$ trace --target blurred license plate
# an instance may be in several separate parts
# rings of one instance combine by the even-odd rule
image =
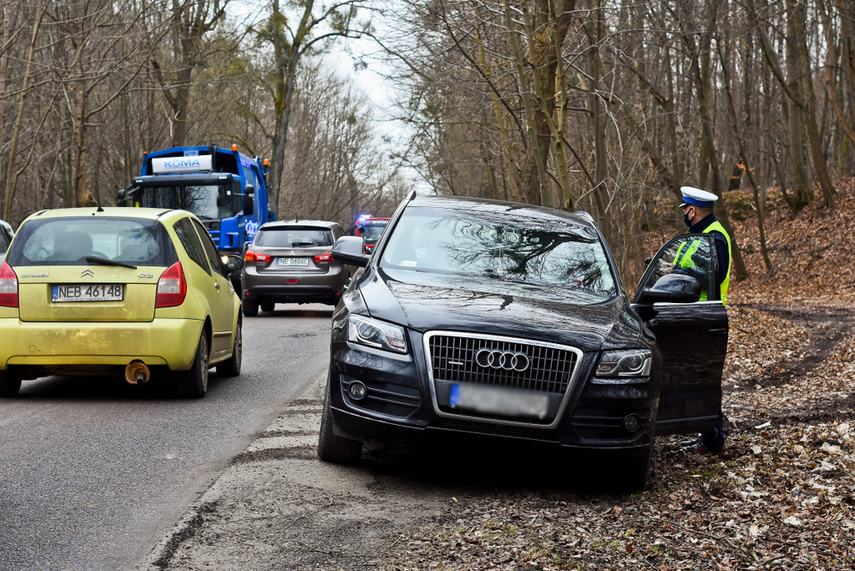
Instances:
[[[74,284],[72,285],[54,285],[52,289],[52,302],[108,301],[121,301],[123,298],[123,284]]]
[[[547,395],[530,392],[474,385],[465,385],[455,384],[451,386],[449,401],[452,407],[457,407],[469,409],[484,413],[500,414],[510,416],[532,416],[542,418],[547,414],[549,401]]]
[[[276,266],[309,266],[309,259],[305,257],[301,257],[299,258],[276,258]]]

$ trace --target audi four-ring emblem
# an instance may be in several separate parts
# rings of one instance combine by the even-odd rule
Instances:
[[[476,353],[475,358],[477,364],[482,367],[486,368],[501,369],[509,371],[513,371],[522,372],[528,369],[530,365],[530,359],[526,354],[519,352],[482,348]]]

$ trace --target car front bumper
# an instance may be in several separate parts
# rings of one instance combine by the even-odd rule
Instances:
[[[581,360],[578,381],[566,396],[566,406],[552,422],[547,423],[467,413],[449,414],[448,408],[437,403],[436,391],[430,390],[432,382],[419,333],[410,332],[410,354],[397,354],[349,342],[333,342],[329,375],[331,405],[335,431],[340,436],[361,440],[395,441],[399,440],[468,438],[518,441],[559,446],[566,448],[635,450],[647,447],[653,437],[658,389],[650,380],[632,385],[594,384],[588,380],[597,356],[589,353]],[[366,396],[357,400],[348,391],[353,382],[366,386]],[[626,423],[630,416],[638,421],[637,427],[628,431]]]

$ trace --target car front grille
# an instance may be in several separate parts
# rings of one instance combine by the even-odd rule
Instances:
[[[574,371],[579,362],[581,352],[572,348],[526,340],[483,335],[466,335],[453,333],[427,333],[428,360],[434,382],[443,381],[454,383],[461,382],[507,388],[522,389],[561,395],[565,394],[573,378]]]

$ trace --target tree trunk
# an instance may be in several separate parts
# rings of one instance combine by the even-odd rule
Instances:
[[[796,59],[799,71],[798,77],[803,85],[804,100],[803,111],[807,128],[808,140],[814,165],[814,169],[827,207],[832,207],[836,193],[828,171],[827,164],[823,150],[818,125],[817,106],[812,72],[808,50],[805,27],[806,9],[804,3],[793,0],[788,0],[789,23],[791,21],[794,29],[794,38],[796,42]]]
[[[701,135],[709,163],[708,170],[711,179],[710,188],[720,199],[724,189],[713,130],[714,120],[714,110],[711,53],[712,30],[716,28],[717,16],[717,0],[709,0],[706,8],[707,18],[704,24],[705,33],[701,34],[700,45],[697,50],[692,49],[694,42],[687,32],[683,32],[684,40],[692,53],[698,54],[692,66],[701,123]],[[731,237],[731,259],[733,274],[736,280],[744,280],[748,274],[728,212],[722,201],[716,209],[717,218]],[[702,164],[701,173],[705,170]]]
[[[748,160],[743,138],[743,133],[738,120],[733,95],[730,67],[731,63],[725,56],[720,43],[718,45],[720,60],[722,64],[723,82],[728,112],[734,137],[737,143],[740,159],[744,167],[744,173],[750,184],[758,214],[758,226],[761,251],[768,274],[774,274],[774,268],[768,255],[766,244],[764,223],[765,209],[760,200],[760,192],[754,177],[752,168]],[[750,122],[746,122],[746,126],[750,128]]]
[[[609,212],[608,171],[607,154],[603,121],[602,102],[598,93],[601,70],[601,59],[599,48],[603,34],[603,26],[601,4],[600,0],[596,0],[595,6],[592,12],[594,33],[589,51],[589,67],[590,79],[588,89],[589,110],[592,120],[592,130],[594,145],[595,168],[593,193],[597,219],[607,243],[611,243],[613,238],[611,219]]]
[[[5,180],[5,196],[4,219],[11,220],[12,216],[14,198],[18,175],[17,164],[18,143],[24,114],[24,103],[29,90],[29,83],[38,32],[45,13],[45,7],[40,6],[34,21],[32,34],[28,52],[26,71],[22,81],[22,87],[18,97],[17,113],[13,129]]]
[[[282,193],[282,179],[290,118],[292,110],[292,99],[296,81],[299,61],[302,54],[303,42],[311,30],[314,0],[305,0],[301,19],[292,41],[288,40],[285,34],[286,19],[280,10],[279,0],[274,0],[272,4],[271,29],[270,34],[273,45],[277,79],[274,97],[275,126],[272,141],[272,156],[269,180],[272,192],[272,204],[275,212],[278,212]]]

